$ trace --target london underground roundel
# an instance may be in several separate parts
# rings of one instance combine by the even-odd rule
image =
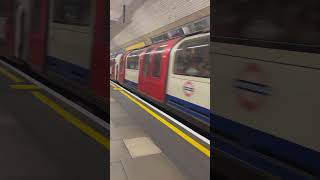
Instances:
[[[254,63],[249,63],[244,66],[244,67],[241,72],[240,72],[238,77],[233,80],[233,87],[235,88],[235,92],[237,100],[241,106],[245,109],[249,111],[254,111],[259,109],[264,103],[267,97],[271,95],[271,88],[268,84],[268,82],[266,78],[266,76],[263,70],[258,64]]]
[[[192,82],[188,81],[184,83],[183,88],[183,89],[185,96],[189,97],[193,95],[194,91],[194,84],[193,86]]]

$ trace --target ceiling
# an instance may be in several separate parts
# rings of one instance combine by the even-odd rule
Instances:
[[[136,41],[140,41],[143,36],[158,29],[166,26],[203,9],[210,7],[210,0],[110,0],[110,18],[111,22],[110,33],[110,49],[116,49],[120,47],[129,42]],[[123,7],[124,3],[126,6],[126,10],[125,23],[123,23]]]
[[[142,3],[147,0],[110,0],[110,33],[111,39],[121,32],[121,30],[125,28],[127,24],[130,24],[132,15],[134,12],[139,6]],[[123,8],[124,4],[126,7],[126,16],[125,23],[123,23]],[[134,1],[134,5],[133,3]]]
[[[130,6],[130,4],[134,1],[132,0],[110,0],[110,19],[113,21],[121,21],[120,18],[122,17],[123,9],[123,5]]]

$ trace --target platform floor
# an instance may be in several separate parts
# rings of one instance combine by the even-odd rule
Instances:
[[[183,133],[196,142],[202,147],[208,150],[210,145],[202,141],[191,133],[176,124],[160,113],[156,111],[146,104],[133,96],[128,92],[115,84],[111,83],[110,90],[111,94],[110,101],[111,140],[111,154],[110,158],[111,162],[110,166],[111,180],[193,180],[210,180],[210,157],[198,149],[183,138],[179,134]],[[169,122],[173,127],[178,129],[178,131],[174,131],[167,126]],[[166,123],[162,122],[158,119],[164,120]]]
[[[109,173],[108,168],[109,160],[109,149],[92,136],[92,132],[96,132],[106,138],[108,137],[108,133],[106,129],[82,113],[31,82],[3,64],[0,64],[0,170],[0,179],[50,179],[60,180],[83,179],[109,179]],[[106,140],[100,137],[100,139]]]

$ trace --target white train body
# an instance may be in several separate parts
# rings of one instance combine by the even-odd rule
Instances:
[[[180,49],[182,44],[187,43],[195,39],[204,38],[208,40],[207,43],[196,45],[201,47],[207,46],[209,49],[209,33],[201,34],[187,37],[178,42],[173,48],[170,54],[170,59],[168,73],[167,87],[166,91],[167,97],[167,103],[172,104],[178,104],[174,101],[175,99],[187,107],[193,108],[194,113],[201,115],[205,115],[209,116],[210,102],[210,77],[203,77],[191,76],[175,74],[174,71],[174,67],[176,59],[176,52]]]
[[[214,103],[211,109],[214,114],[214,124],[216,128],[231,136],[238,138],[240,142],[260,148],[276,157],[280,157],[300,165],[305,168],[315,170],[317,162],[320,157],[320,142],[316,137],[320,136],[319,127],[320,129],[320,113],[317,109],[320,105],[319,96],[320,86],[315,83],[320,75],[320,69],[319,54],[266,48],[214,42],[213,45],[213,70],[214,74],[213,79],[215,83],[211,85],[213,95],[219,94],[213,97]],[[291,177],[300,178],[301,173],[292,172]],[[279,168],[279,172],[271,172],[276,174],[282,171]]]

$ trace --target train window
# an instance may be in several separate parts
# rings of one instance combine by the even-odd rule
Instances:
[[[82,26],[88,26],[90,25],[91,5],[91,1],[89,0],[55,0],[54,9],[54,21],[55,23],[66,24]]]
[[[200,38],[189,40],[182,43],[178,48],[175,53],[174,72],[174,74],[180,75],[191,76],[209,78],[210,74],[209,53],[209,38],[210,37],[206,36]]]
[[[173,30],[168,33],[170,38],[178,37],[184,35],[185,34],[182,28],[178,28],[178,29]]]
[[[162,55],[164,48],[165,47],[160,47],[156,49],[154,53],[156,54],[154,54],[153,65],[152,76],[155,77],[160,77],[161,63]]]
[[[312,46],[320,44],[320,10],[320,0],[307,0],[303,1],[299,0],[264,0],[260,1],[254,0],[224,0],[222,1],[217,1],[215,7],[218,9],[214,12],[213,19],[214,37],[221,39],[237,41],[237,39],[242,40],[238,42],[248,42],[259,41],[264,43],[273,43],[282,44],[283,46],[294,45],[308,45]]]
[[[167,33],[163,34],[162,35],[151,38],[152,43],[155,43],[169,39],[169,34]]]
[[[6,5],[5,7],[6,3],[5,5],[5,0],[0,0],[0,17],[5,17],[6,15]]]
[[[148,48],[144,56],[143,67],[142,66],[143,70],[142,68],[143,75],[145,78],[148,74],[148,72],[150,57],[150,53],[152,49],[150,48]]]
[[[4,0],[0,0],[0,44],[1,46],[4,42],[6,37],[5,28],[6,22],[7,20],[6,15],[7,17],[6,12],[6,8],[5,4],[6,5]]]
[[[139,56],[141,52],[141,50],[137,51],[135,51],[129,54],[127,58],[127,69],[138,70],[139,68]]]
[[[33,17],[32,22],[33,20],[33,26],[32,28],[36,31],[38,31],[40,27],[40,21],[41,15],[40,17],[41,11],[41,1],[43,0],[35,0],[34,3],[33,11],[32,14],[33,12]]]
[[[2,44],[5,38],[5,32],[6,16],[6,9],[5,2],[4,0],[0,0],[0,44]]]

